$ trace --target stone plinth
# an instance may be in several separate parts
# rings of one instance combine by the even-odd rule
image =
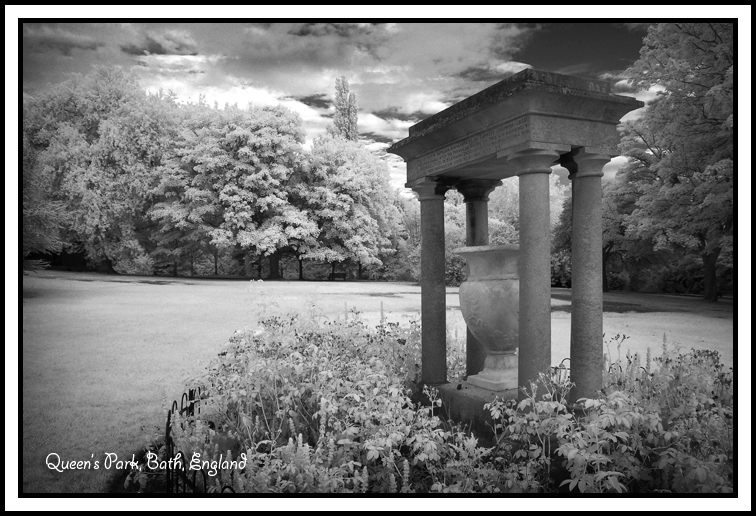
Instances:
[[[442,401],[441,409],[449,419],[467,426],[478,439],[480,445],[488,447],[493,446],[495,442],[495,436],[493,432],[493,426],[494,422],[489,411],[484,409],[484,405],[493,401],[497,396],[505,401],[517,398],[518,394],[517,389],[494,391],[472,385],[467,382],[462,382],[461,384],[449,383],[438,387],[439,395]]]

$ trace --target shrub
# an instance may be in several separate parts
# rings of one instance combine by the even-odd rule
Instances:
[[[522,402],[496,400],[486,406],[494,419],[495,447],[484,448],[458,425],[440,419],[437,412],[441,404],[436,392],[420,385],[420,334],[417,322],[405,327],[382,320],[376,328],[368,328],[356,312],[345,313],[344,321],[321,321],[312,310],[308,318],[295,315],[265,317],[257,329],[236,332],[198,382],[203,388],[201,417],[173,418],[173,439],[186,457],[196,455],[206,460],[245,461],[238,471],[222,470],[210,479],[210,491],[231,485],[236,492],[418,493],[433,492],[579,492],[583,493],[732,492],[732,371],[725,372],[713,351],[674,354],[665,348],[652,373],[649,356],[644,366],[637,355],[607,363],[602,397],[579,400],[575,407],[566,400],[571,387],[565,369],[555,368],[530,386]],[[464,374],[463,350],[452,346],[447,360],[450,378]],[[621,344],[625,337],[619,335],[609,340]]]
[[[608,364],[604,380],[605,395],[599,399],[578,399],[578,411],[570,411],[566,400],[569,384],[555,376],[541,375],[540,381],[531,385],[531,390],[520,404],[498,400],[489,405],[501,443],[510,440],[521,445],[511,458],[526,465],[526,470],[539,489],[565,488],[583,493],[625,492],[640,493],[664,492],[685,493],[731,493],[733,482],[733,420],[732,371],[724,371],[717,352],[699,350],[684,354],[668,352],[665,345],[663,356],[653,360],[657,365],[655,372],[650,372],[650,354],[643,368],[638,354]],[[559,468],[568,471],[569,478],[559,481]],[[611,339],[621,343],[625,337],[618,335]],[[539,398],[539,388],[547,391]]]
[[[552,287],[571,287],[571,255],[569,250],[561,250],[551,254],[551,283]]]
[[[257,330],[236,332],[198,383],[203,387],[202,419],[175,417],[173,425],[174,439],[185,456],[238,458],[243,451],[247,457],[246,468],[231,481],[237,492],[363,492],[428,491],[443,478],[443,462],[471,448],[470,442],[459,430],[456,439],[433,411],[440,403],[432,391],[425,390],[432,406],[420,409],[413,401],[421,395],[419,329],[415,322],[404,328],[384,321],[374,330],[367,328],[355,312],[343,321],[318,323],[316,316],[301,320],[297,315],[265,317]],[[463,364],[455,352],[448,357],[452,375],[460,375],[454,364]],[[215,447],[221,439],[228,448],[224,455]],[[446,446],[447,441],[458,442],[459,452]]]

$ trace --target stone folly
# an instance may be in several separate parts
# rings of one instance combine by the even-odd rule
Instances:
[[[463,194],[467,209],[467,247],[488,245],[488,195],[503,181],[519,178],[520,203],[519,292],[517,385],[526,386],[551,365],[551,316],[549,180],[552,165],[560,164],[569,170],[573,193],[572,304],[572,337],[570,363],[574,398],[593,397],[600,386],[603,351],[601,271],[601,181],[603,166],[617,153],[618,135],[616,128],[622,115],[644,104],[633,98],[612,95],[606,82],[528,69],[508,78],[410,127],[409,136],[387,149],[407,162],[407,186],[418,194],[421,205],[421,266],[422,382],[431,385],[446,384],[446,321],[444,221],[444,195],[452,187]],[[467,374],[472,377],[485,369],[489,346],[479,342],[481,332],[468,331]],[[501,314],[512,309],[505,301],[497,301]],[[493,382],[495,388],[510,384]]]

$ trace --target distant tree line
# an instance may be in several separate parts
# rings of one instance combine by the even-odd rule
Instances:
[[[282,107],[209,106],[201,96],[197,103],[178,103],[173,93],[146,93],[130,74],[116,68],[98,68],[87,76],[76,76],[43,92],[23,105],[23,259],[40,252],[82,251],[91,265],[112,272],[184,275],[259,275],[264,267],[268,278],[280,278],[282,258],[299,263],[299,279],[304,278],[303,262],[325,263],[333,270],[337,265],[376,269],[397,252],[404,237],[401,213],[408,202],[390,185],[387,164],[357,142],[355,101],[344,78],[337,80],[337,115],[328,134],[316,139],[310,151],[303,150],[304,136],[300,116]],[[27,269],[40,263],[23,260]],[[397,271],[383,271],[389,277]]]

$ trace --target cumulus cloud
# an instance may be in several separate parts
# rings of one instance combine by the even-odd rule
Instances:
[[[530,65],[511,59],[536,28],[516,24],[482,23],[129,23],[31,24],[24,28],[24,90],[28,95],[48,82],[62,80],[62,70],[87,73],[93,64],[103,62],[133,70],[147,90],[171,90],[183,101],[196,101],[201,93],[209,103],[246,105],[281,104],[301,115],[309,148],[313,139],[324,133],[332,118],[335,77],[345,75],[359,107],[358,128],[367,145],[388,162],[394,183],[400,186],[405,182],[405,166],[401,159],[384,151],[389,144],[406,136],[409,126]],[[76,59],[63,60],[66,54],[74,54]]]
[[[410,121],[395,119],[385,119],[378,117],[371,113],[365,113],[358,117],[358,131],[362,134],[370,135],[379,141],[390,142],[406,137],[408,133],[408,128],[413,125]]]
[[[660,85],[655,85],[647,90],[639,90],[630,84],[627,79],[621,79],[612,85],[612,92],[619,95],[632,97],[645,103],[644,107],[632,111],[623,116],[620,121],[625,122],[637,119],[641,117],[649,103],[653,101],[657,98],[659,93],[666,89]]]
[[[197,55],[196,43],[189,33],[184,30],[168,30],[161,33],[147,33],[143,35],[143,40],[138,43],[130,43],[122,45],[121,48],[125,53],[135,55],[148,55],[152,54],[165,55],[184,55],[193,56]]]

